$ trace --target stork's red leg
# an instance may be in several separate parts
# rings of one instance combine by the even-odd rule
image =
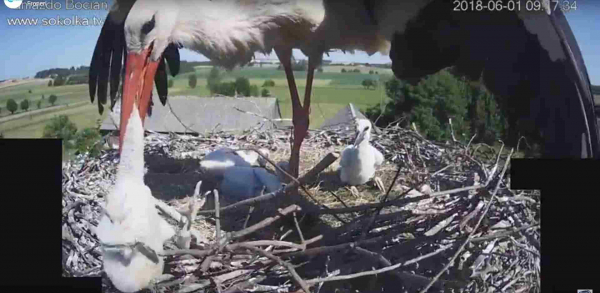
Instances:
[[[290,48],[276,48],[275,51],[285,71],[292,101],[292,120],[294,127],[294,137],[289,164],[289,174],[295,177],[298,177],[300,151],[301,145],[307,133],[309,122],[308,108],[302,106],[300,102],[299,96],[294,77],[291,65],[292,49]],[[308,97],[308,106],[310,106],[310,97]],[[307,93],[310,94],[310,91],[307,87]],[[311,73],[308,74],[312,77]],[[310,83],[312,84],[312,78]],[[305,104],[306,102],[306,96],[305,98]]]

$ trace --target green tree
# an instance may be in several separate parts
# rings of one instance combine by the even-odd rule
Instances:
[[[252,97],[257,97],[261,96],[259,94],[259,89],[257,85],[251,85],[250,89],[250,93]]]
[[[368,89],[372,84],[372,80],[370,79],[364,79],[361,84],[365,89]]]
[[[371,70],[370,69],[369,74],[374,74],[374,72],[375,71]]]
[[[431,139],[438,140],[446,140],[451,138],[449,119],[452,119],[452,128],[457,139],[466,140],[470,138],[470,127],[466,120],[468,100],[464,93],[464,83],[446,70],[443,70],[424,79],[415,86],[403,82],[395,78],[388,80],[385,84],[386,95],[392,100],[386,105],[385,110],[381,112],[381,104],[366,111],[369,118],[376,119],[381,115],[379,121],[383,126],[402,117],[406,118],[402,125],[407,126],[414,122],[422,134]]]
[[[218,85],[218,89],[216,93],[227,96],[235,96],[236,86],[235,82],[223,82]]]
[[[25,100],[22,100],[20,104],[20,108],[24,111],[27,111],[29,108],[29,103],[28,99],[23,99]]]
[[[53,106],[55,102],[56,102],[58,97],[55,95],[53,94],[49,96],[49,100],[48,100],[51,104]]]
[[[174,84],[174,83],[173,79],[169,79],[168,84],[168,88],[172,88]]]
[[[491,144],[504,137],[506,128],[506,122],[493,95],[482,85],[478,83],[470,83],[468,93],[469,99],[468,112],[468,116],[470,123],[471,132],[477,135],[476,142],[482,141],[486,143]]]
[[[42,100],[46,99],[45,98],[45,95],[43,93],[41,99]]]
[[[271,79],[264,81],[264,82],[262,86],[263,87],[273,87],[275,86],[275,82],[272,80]]]
[[[320,67],[316,70],[321,73],[325,71],[322,69],[324,68]]]
[[[53,85],[53,81],[51,80],[50,79],[48,83],[48,87],[54,86]]]
[[[86,128],[76,133],[75,140],[75,148],[79,153],[83,153],[88,152],[90,156],[94,157],[98,155],[102,149],[102,137],[97,129],[93,128]]]
[[[251,94],[250,85],[248,78],[244,77],[237,77],[235,81],[235,90],[240,94],[248,98]]]
[[[64,85],[65,81],[65,79],[60,75],[56,75],[58,76],[54,79],[53,86],[60,86]]]
[[[222,79],[220,70],[217,67],[213,66],[207,78],[207,87],[211,93],[212,94],[218,93],[220,84]]]
[[[195,88],[197,84],[197,76],[195,74],[191,74],[190,76],[189,74],[188,84],[190,87],[191,88]]]
[[[52,118],[48,124],[44,127],[43,136],[45,138],[59,138],[63,140],[63,151],[69,150],[75,148],[75,141],[77,130],[77,128],[75,124],[69,120],[68,116],[64,115],[59,115]]]
[[[12,99],[8,99],[6,105],[6,109],[13,114],[18,110],[18,104]]]
[[[347,72],[345,68],[342,68],[341,71],[341,73],[346,73]]]
[[[269,97],[271,96],[269,90],[265,88],[263,88],[261,94],[262,97]]]
[[[30,93],[31,95],[32,91],[31,88],[30,90],[29,88],[28,93]]]
[[[38,100],[36,104],[37,105],[37,109],[41,109],[42,101],[43,100]]]
[[[356,70],[355,68],[352,72],[356,73],[360,73],[361,71],[360,70],[356,68]]]

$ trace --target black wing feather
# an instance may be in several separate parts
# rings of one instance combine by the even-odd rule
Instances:
[[[179,73],[180,67],[180,58],[179,49],[177,45],[172,43],[167,46],[167,47],[164,52],[164,56],[167,62],[170,72],[173,77],[177,75]]]
[[[100,63],[103,58],[104,51],[105,47],[105,40],[107,39],[106,35],[110,34],[113,24],[112,25],[111,15],[109,14],[106,19],[101,30],[101,32],[96,44],[92,58],[90,66],[89,79],[88,83],[89,85],[89,92],[92,104],[94,102],[100,70]]]
[[[158,66],[155,76],[155,82],[160,101],[161,101],[162,105],[165,107],[168,94],[168,81],[165,62],[166,58],[162,58]]]
[[[581,51],[566,18],[559,8],[551,14],[550,19],[555,29],[561,40],[561,45],[566,53],[569,63],[570,74],[574,80],[582,107],[583,114],[586,119],[586,126],[592,154],[592,156],[596,158],[600,157],[600,130],[596,117],[594,104],[594,100],[591,89],[591,84]]]
[[[124,53],[123,49],[125,46],[125,38],[124,31],[118,29],[115,33],[115,38],[113,42],[112,55],[111,65],[110,70],[110,88],[111,110],[114,103],[119,87],[121,78],[121,74],[123,66],[122,60]]]
[[[122,66],[120,76],[121,77],[120,84],[118,92],[119,93],[122,95],[123,90],[123,86],[125,77],[125,68],[126,67]],[[126,64],[127,58],[126,49],[124,45],[122,49],[122,54],[123,64]],[[121,98],[118,96],[113,99],[111,99],[111,104],[110,108],[112,112],[113,111],[115,103],[116,105],[117,98]]]
[[[118,23],[114,21],[114,17],[109,13],[104,23],[94,51],[90,66],[89,81],[89,92],[92,104],[97,94],[98,98],[98,105],[99,113],[102,114],[107,100],[108,85],[110,81],[110,99],[111,103],[110,108],[112,112],[120,90],[122,94],[122,86],[125,70],[123,64],[126,64],[127,59],[124,26],[124,21]],[[155,80],[161,103],[165,106],[168,93],[168,82],[165,62],[167,62],[172,76],[177,75],[180,69],[180,57],[178,49],[182,47],[175,44],[169,44],[165,50],[163,56],[156,73]]]
[[[108,88],[108,83],[111,82],[110,88],[111,104],[111,109],[119,87],[119,79],[123,65],[122,61],[124,54],[125,45],[124,32],[124,22],[118,23],[115,22],[111,13],[109,13],[105,21],[96,45],[90,66],[89,81],[89,91],[92,104],[96,95],[98,96],[98,109],[100,114],[103,114],[104,106],[107,102]]]

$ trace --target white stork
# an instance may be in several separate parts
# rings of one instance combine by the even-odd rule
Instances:
[[[219,1],[197,0],[164,1],[152,0],[139,0],[135,1],[117,0],[108,15],[97,43],[90,69],[90,94],[92,103],[97,92],[100,113],[107,99],[108,81],[110,80],[111,108],[116,100],[123,58],[125,62],[125,69],[121,113],[129,113],[134,101],[138,101],[143,121],[150,106],[153,80],[156,82],[160,100],[164,106],[167,96],[167,83],[165,61],[169,66],[172,74],[177,74],[179,67],[178,47],[184,47],[203,54],[217,64],[229,69],[249,62],[256,51],[267,53],[275,50],[285,70],[293,105],[294,141],[290,163],[292,175],[297,175],[300,146],[308,129],[311,91],[314,72],[321,61],[323,52],[333,47],[348,50],[364,50],[371,54],[378,52],[388,53],[390,44],[376,33],[376,27],[370,24],[363,5],[350,10],[342,9],[352,14],[352,19],[364,24],[368,29],[356,34],[339,34],[342,24],[334,17],[325,15],[327,3],[320,0],[225,0]],[[304,104],[301,105],[291,67],[291,48],[299,48],[309,56],[309,66]],[[121,114],[120,129],[126,129],[128,115]],[[119,138],[122,142],[124,130]]]
[[[383,162],[384,158],[380,151],[375,148],[369,143],[371,128],[372,126],[369,120],[363,119],[358,119],[356,129],[357,127],[357,135],[354,144],[347,147],[342,153],[340,164],[340,177],[341,181],[352,186],[364,184],[375,175],[376,168],[380,166]]]
[[[179,63],[178,47],[184,47],[203,54],[219,65],[229,68],[248,63],[256,51],[267,53],[274,49],[285,70],[292,99],[294,138],[290,160],[290,173],[297,177],[300,147],[308,129],[312,80],[323,53],[331,49],[362,50],[368,53],[386,52],[392,42],[390,54],[395,75],[399,78],[414,82],[445,67],[454,66],[459,72],[472,79],[482,78],[486,86],[502,100],[504,109],[509,112],[509,123],[515,126],[518,117],[535,117],[527,120],[546,141],[545,155],[551,157],[599,157],[600,142],[589,80],[579,49],[563,13],[547,1],[519,1],[520,12],[455,11],[456,1],[432,0],[399,1],[395,0],[214,0],[183,0],[175,1],[141,0],[133,1],[117,0],[106,20],[94,52],[90,72],[90,92],[92,103],[97,90],[100,113],[106,101],[109,79],[111,101],[114,106],[123,59],[126,59],[121,113],[128,113],[136,100],[143,120],[150,105],[153,80],[156,81],[160,100],[164,105],[167,97],[166,59],[172,74],[178,73]],[[304,104],[300,102],[290,63],[292,48],[299,48],[310,58]],[[120,129],[126,129],[127,115],[121,114]],[[530,2],[540,7],[538,11],[525,7]]]
[[[236,166],[228,166],[218,161],[210,161],[204,160],[200,163],[203,182],[203,190],[208,190],[217,189],[222,197],[229,202],[235,202],[258,196],[263,193],[269,193],[274,192],[282,188],[282,178],[272,174],[267,169],[260,167]]]
[[[214,167],[221,165],[224,167],[238,166],[239,167],[251,167],[257,164],[261,167],[265,167],[267,162],[264,157],[251,150],[236,150],[229,148],[220,148],[216,150],[207,154],[201,162],[200,164],[209,164]],[[260,153],[268,158],[270,152],[264,148],[259,149]]]
[[[144,183],[144,160],[143,156],[144,142],[144,131],[138,111],[134,106],[127,127],[127,133],[121,147],[122,151],[114,188],[107,196],[105,211],[95,231],[103,247],[103,267],[105,272],[117,289],[123,292],[136,292],[150,285],[152,280],[161,275],[163,271],[163,260],[158,254],[162,253],[164,242],[174,236],[175,232],[169,224],[159,216],[155,206],[156,200],[152,195],[150,190]]]

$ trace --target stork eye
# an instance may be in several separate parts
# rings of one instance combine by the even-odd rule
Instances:
[[[150,20],[143,25],[141,30],[142,34],[146,35],[147,34],[154,29],[155,25],[155,16],[153,15],[151,20]]]

